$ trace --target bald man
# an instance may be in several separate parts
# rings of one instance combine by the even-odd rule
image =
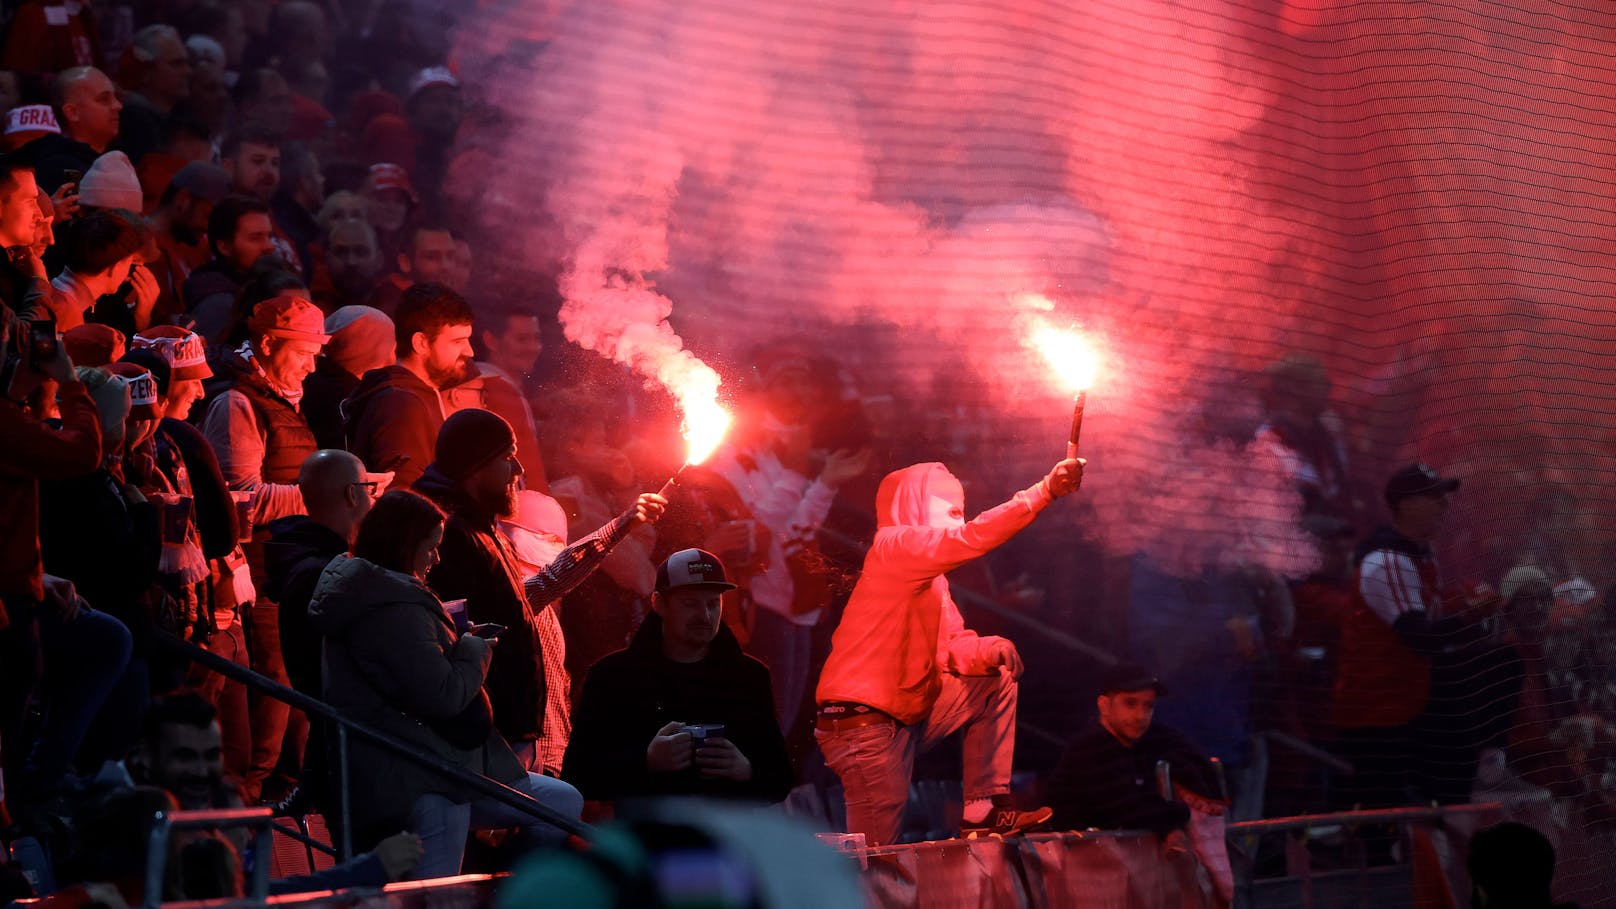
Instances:
[[[119,133],[122,105],[112,81],[99,69],[86,66],[64,70],[53,83],[51,99],[62,133],[40,136],[23,147],[35,165],[38,185],[48,193],[53,193],[69,180],[70,172],[75,171],[81,176],[112,143]]]

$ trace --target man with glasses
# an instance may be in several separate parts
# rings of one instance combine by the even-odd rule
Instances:
[[[308,604],[320,576],[329,561],[349,550],[372,503],[386,488],[393,475],[367,473],[358,458],[344,450],[324,449],[309,455],[300,468],[298,482],[308,514],[288,516],[268,524],[270,538],[265,545],[266,595],[278,605],[280,642],[287,675],[294,689],[314,697],[321,697],[321,638],[308,619]],[[318,782],[316,769],[322,766],[322,734],[317,724],[312,724],[305,754],[305,781]],[[319,792],[319,786],[303,785],[304,791]]]

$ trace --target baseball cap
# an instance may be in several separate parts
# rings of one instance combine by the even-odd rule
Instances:
[[[151,327],[136,334],[131,345],[132,349],[151,349],[158,353],[169,363],[173,380],[204,379],[211,377],[212,372],[206,361],[204,343],[198,334],[181,327],[170,325],[162,325]]]
[[[403,192],[414,203],[418,203],[419,199],[406,169],[398,164],[383,162],[370,165],[368,173],[369,186],[375,190],[397,190]]]
[[[202,161],[194,161],[186,164],[178,170],[170,180],[170,187],[185,190],[193,196],[216,204],[230,193],[231,177],[220,165]]]
[[[693,548],[679,551],[669,556],[657,569],[655,590],[662,592],[688,587],[708,587],[726,590],[736,589],[737,585],[729,582],[722,562],[713,553]]]
[[[422,69],[413,75],[410,80],[406,97],[412,99],[423,90],[435,86],[457,87],[461,84],[448,67],[439,65]]]
[[[1152,689],[1159,695],[1165,696],[1168,692],[1167,687],[1151,672],[1139,664],[1122,662],[1107,668],[1102,676],[1100,694],[1107,694]]]
[[[323,345],[331,339],[324,329],[324,316],[320,309],[306,299],[290,294],[284,293],[256,304],[248,321],[248,329],[254,337],[265,336],[314,341]]]
[[[1457,479],[1441,477],[1435,470],[1423,463],[1416,463],[1401,469],[1392,475],[1385,486],[1384,495],[1387,504],[1394,507],[1402,500],[1409,497],[1441,493],[1450,493],[1458,489],[1462,483]]]

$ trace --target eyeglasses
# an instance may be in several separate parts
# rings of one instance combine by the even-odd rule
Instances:
[[[364,488],[371,499],[377,498],[380,485],[379,481],[362,481],[348,484],[351,487],[359,487]]]

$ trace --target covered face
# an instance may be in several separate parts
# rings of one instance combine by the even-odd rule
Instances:
[[[925,462],[892,472],[883,479],[877,494],[876,510],[880,527],[899,526],[928,526],[945,528],[963,524],[964,490],[959,480],[940,462]]]

